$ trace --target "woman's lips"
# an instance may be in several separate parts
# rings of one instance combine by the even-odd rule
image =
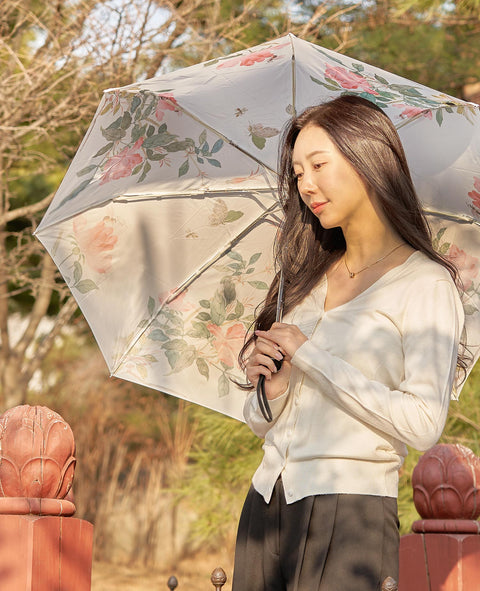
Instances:
[[[315,202],[310,204],[312,205],[310,206],[312,211],[315,215],[319,214],[323,209],[327,203],[328,202]]]

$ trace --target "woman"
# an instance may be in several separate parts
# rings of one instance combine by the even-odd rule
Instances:
[[[457,367],[463,365],[457,358],[464,318],[454,266],[433,250],[429,231],[413,186],[401,142],[389,118],[371,102],[356,96],[345,96],[306,111],[288,125],[282,144],[279,190],[286,217],[276,245],[276,256],[285,278],[285,321],[274,322],[279,279],[274,281],[255,324],[255,332],[242,350],[241,359],[250,387],[255,390],[260,375],[265,376],[265,390],[274,420],[264,420],[254,390],[248,397],[243,411],[250,429],[265,440],[263,461],[254,475],[239,524],[233,591],[378,591],[388,575],[398,580],[398,523],[397,512],[398,472],[407,453],[406,444],[423,451],[435,444],[443,430]],[[278,371],[273,360],[284,360]]]

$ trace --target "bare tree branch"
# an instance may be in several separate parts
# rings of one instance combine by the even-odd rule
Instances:
[[[55,320],[55,324],[45,337],[41,340],[35,351],[35,356],[26,360],[22,371],[27,380],[30,381],[36,371],[41,368],[43,362],[50,351],[56,339],[61,333],[64,328],[69,322],[77,309],[77,304],[71,295],[61,308]]]
[[[29,315],[29,320],[26,328],[14,348],[15,354],[20,357],[25,355],[27,349],[34,339],[39,325],[42,320],[46,315],[47,310],[49,306],[53,289],[56,267],[52,260],[49,256],[44,256],[42,263],[42,270],[40,278],[36,285],[35,301],[31,312]]]
[[[53,197],[53,192],[46,197],[35,203],[21,207],[15,209],[3,214],[0,218],[0,225],[3,225],[16,219],[23,217],[30,216],[34,214],[42,211],[48,206],[51,201]]]

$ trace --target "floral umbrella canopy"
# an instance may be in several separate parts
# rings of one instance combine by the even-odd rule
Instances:
[[[469,343],[479,344],[480,237],[477,226],[480,215],[480,108],[289,35],[276,41],[129,86],[106,91],[87,134],[36,233],[57,264],[92,329],[112,375],[134,381],[240,418],[244,396],[230,380],[242,378],[235,360],[258,304],[262,301],[273,275],[272,243],[282,216],[276,193],[276,164],[279,137],[284,124],[297,111],[347,92],[367,97],[385,110],[400,132],[418,191],[431,222],[437,248],[458,263],[464,282]]]

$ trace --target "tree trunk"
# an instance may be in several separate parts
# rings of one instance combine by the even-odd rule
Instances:
[[[22,359],[13,353],[8,359],[6,363],[2,366],[0,375],[1,407],[2,412],[9,408],[26,403],[27,397],[27,388],[29,380],[22,372]]]

